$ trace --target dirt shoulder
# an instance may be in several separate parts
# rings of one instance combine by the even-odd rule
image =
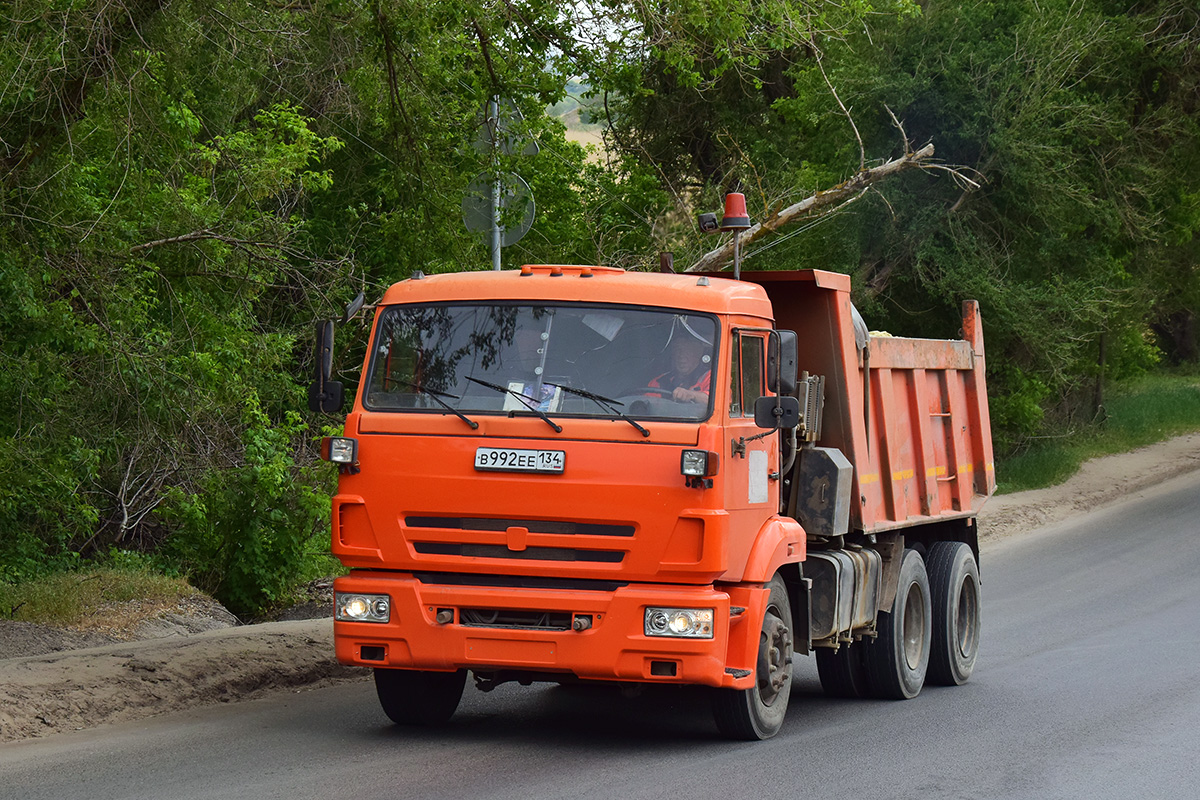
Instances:
[[[1200,469],[1200,434],[1190,434],[1125,453],[1090,460],[1069,480],[1058,486],[994,497],[989,500],[980,516],[980,530],[985,543],[1062,521],[1085,511],[1097,509],[1183,474]]]
[[[201,705],[246,699],[270,692],[366,678],[367,670],[339,666],[333,658],[332,625],[326,606],[313,605],[301,611],[321,617],[242,626],[219,609],[201,603],[157,611],[132,626],[69,631],[0,620],[0,742],[44,736],[119,721],[129,721]],[[992,498],[980,516],[984,546],[1110,504],[1181,474],[1200,469],[1200,434],[1193,434],[1124,454],[1089,461],[1075,476],[1061,486]]]
[[[281,689],[313,686],[365,675],[364,671],[341,666],[333,660],[332,620],[325,619],[258,624],[23,658],[0,660],[0,742],[28,738],[115,722],[128,721],[196,706],[245,699]]]

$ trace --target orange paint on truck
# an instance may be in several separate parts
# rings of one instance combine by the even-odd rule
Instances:
[[[333,506],[332,549],[351,572],[337,581],[336,654],[342,663],[376,667],[384,709],[398,721],[437,721],[442,711],[406,716],[394,686],[428,686],[453,711],[454,680],[429,677],[471,671],[484,689],[508,679],[695,684],[714,688],[718,723],[727,735],[758,739],[773,734],[786,704],[792,654],[862,642],[864,653],[878,634],[875,623],[812,638],[828,603],[862,602],[804,570],[809,550],[833,553],[819,561],[840,575],[845,563],[857,582],[894,594],[903,542],[896,530],[930,546],[947,537],[974,547],[973,516],[994,487],[978,314],[965,342],[876,338],[857,346],[846,277],[818,271],[744,274],[741,282],[715,276],[631,273],[604,267],[530,266],[519,271],[457,273],[414,278],[390,287],[377,307],[369,353],[343,437],[353,443],[354,462],[343,462]],[[789,369],[825,376],[823,433],[794,443],[789,429],[760,428],[755,409],[788,418],[775,390],[787,388]],[[676,336],[702,348],[711,373],[708,403],[681,403],[652,385]],[[788,367],[787,340],[776,329],[796,330],[795,365]],[[813,537],[822,524],[846,528]],[[863,546],[882,555],[852,558]],[[801,430],[819,422],[802,416]]]

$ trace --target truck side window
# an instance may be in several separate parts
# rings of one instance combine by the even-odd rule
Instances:
[[[755,402],[763,393],[764,363],[765,344],[763,336],[738,332],[733,339],[733,360],[731,374],[731,393],[730,416],[753,416]]]

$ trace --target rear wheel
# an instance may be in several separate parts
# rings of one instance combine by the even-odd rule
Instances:
[[[792,616],[785,583],[777,573],[767,585],[769,596],[761,631],[755,675],[756,685],[746,690],[720,689],[713,692],[713,708],[714,718],[721,733],[728,738],[747,740],[762,740],[774,736],[782,726],[790,695],[793,666]]]
[[[816,648],[815,653],[819,679],[824,692],[827,696],[845,698],[861,698],[869,695],[865,665],[863,656],[867,645],[853,646],[844,643],[837,651],[827,648]]]
[[[465,685],[466,669],[453,672],[430,672],[382,668],[375,668],[374,675],[378,698],[386,715],[396,724],[429,726],[442,724],[449,720],[457,708]]]
[[[981,606],[978,567],[970,547],[960,542],[937,542],[931,548],[928,560],[928,569],[932,602],[932,644],[928,680],[932,683],[942,685],[960,685],[966,682],[972,674],[979,645]]]
[[[888,699],[911,699],[921,692],[929,664],[932,627],[930,586],[925,563],[920,554],[910,549],[905,551],[901,565],[898,589],[890,612],[879,612],[877,624],[878,637],[867,649],[865,656],[866,673],[872,696]]]

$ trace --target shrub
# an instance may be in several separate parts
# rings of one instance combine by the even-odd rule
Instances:
[[[273,427],[253,396],[246,404],[243,462],[224,470],[211,470],[201,479],[198,493],[171,492],[166,513],[177,525],[165,548],[168,558],[179,563],[192,582],[221,601],[228,609],[239,616],[257,614],[285,597],[294,584],[306,575],[307,562],[327,550],[328,494],[321,489],[317,469],[297,466],[294,443],[303,440],[306,430],[297,412],[288,412],[282,424]]]

